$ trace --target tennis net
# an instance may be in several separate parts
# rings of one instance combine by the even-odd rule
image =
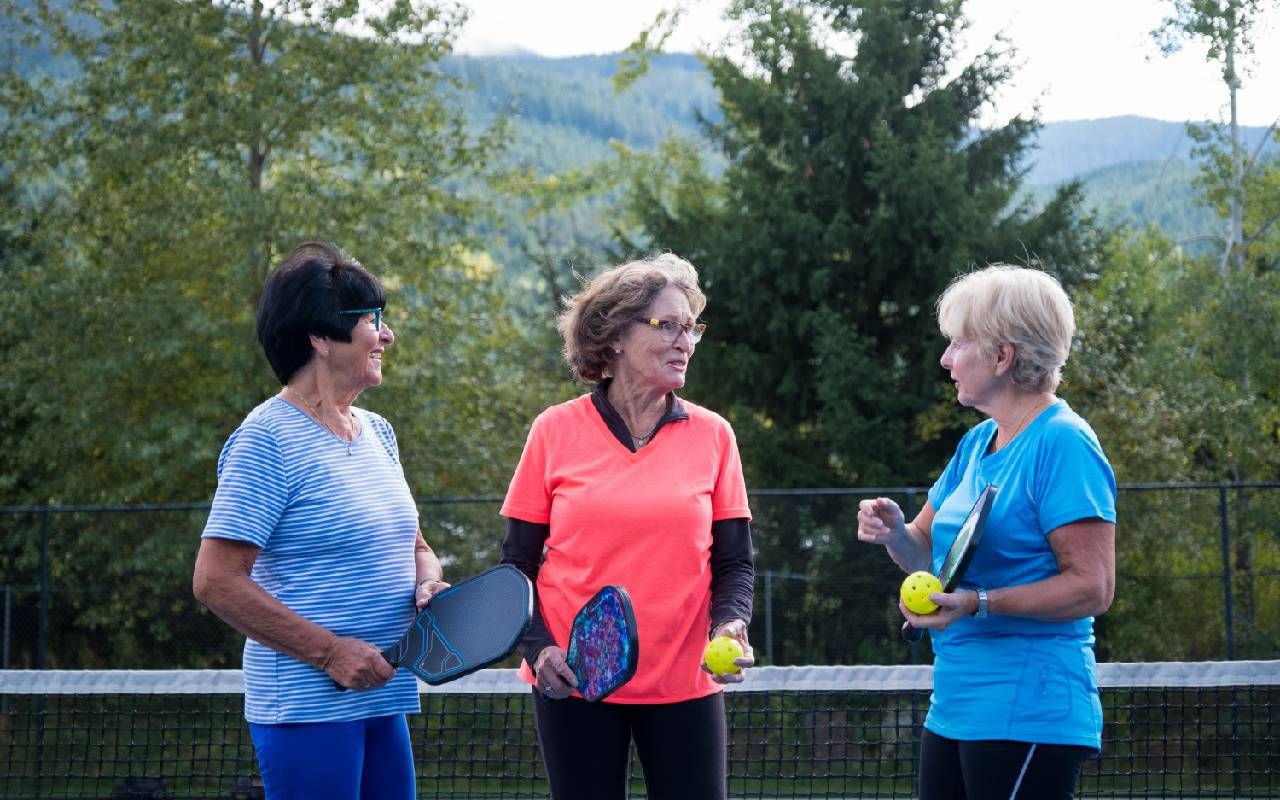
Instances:
[[[0,671],[0,798],[262,798],[251,740],[242,717],[241,675],[238,671]],[[928,666],[863,667],[764,667],[753,670],[748,681],[728,693],[730,795],[738,798],[912,798],[921,724],[927,710],[932,671]],[[1143,798],[1280,797],[1280,661],[1099,664],[1104,712],[1104,751],[1087,762],[1078,796]],[[548,794],[533,729],[529,689],[509,670],[485,670],[441,687],[422,686],[423,714],[410,717],[421,798],[536,798]],[[646,796],[637,760],[632,758],[631,798]]]

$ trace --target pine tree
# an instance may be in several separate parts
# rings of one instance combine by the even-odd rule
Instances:
[[[629,204],[650,238],[646,245],[672,249],[699,266],[709,295],[709,333],[694,366],[690,395],[732,415],[754,485],[877,485],[927,482],[942,469],[958,431],[976,420],[952,410],[953,395],[937,362],[943,344],[932,313],[937,296],[956,273],[994,261],[1023,262],[1061,272],[1071,282],[1080,256],[1092,247],[1092,236],[1078,213],[1078,187],[1068,185],[1037,212],[1017,202],[1019,167],[1037,123],[1019,116],[991,130],[977,126],[997,87],[1010,76],[1009,52],[998,44],[958,70],[953,62],[964,17],[956,0],[864,0],[860,2],[739,1],[730,12],[741,28],[741,56],[717,55],[708,61],[722,99],[724,121],[707,129],[729,163],[721,180],[704,175],[691,154],[638,164]]]

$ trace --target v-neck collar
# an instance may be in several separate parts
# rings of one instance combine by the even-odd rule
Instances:
[[[1005,454],[1009,452],[1021,441],[1029,441],[1028,434],[1032,432],[1051,412],[1055,412],[1065,401],[1060,397],[1036,414],[1014,438],[1002,448],[994,452],[990,450],[995,438],[999,433],[998,425],[992,425],[992,432],[985,445],[982,457],[984,461],[1000,460]]]
[[[649,449],[657,440],[658,432],[669,422],[688,420],[689,416],[678,396],[672,391],[668,393],[668,409],[659,420],[645,447],[635,448],[630,431],[620,414],[607,398],[607,390],[613,379],[607,378],[596,385],[591,394],[591,401],[610,438],[633,454]]]

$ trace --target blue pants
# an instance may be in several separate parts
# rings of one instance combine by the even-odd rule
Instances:
[[[414,763],[405,715],[393,715],[345,722],[267,724],[249,723],[268,800],[313,800],[318,797],[339,800],[412,800],[416,795]]]

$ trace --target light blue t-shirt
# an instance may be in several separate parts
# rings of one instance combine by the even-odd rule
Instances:
[[[395,643],[414,620],[415,556],[418,512],[402,472],[395,435],[387,420],[374,413],[353,408],[361,432],[349,447],[294,405],[274,396],[253,410],[226,442],[218,461],[218,485],[203,537],[234,539],[261,547],[250,577],[268,593],[299,614],[341,636],[358,638],[383,648]],[[247,638],[243,656],[246,719],[256,723],[346,721],[420,710],[415,675],[401,669],[387,685],[371,692],[337,691],[326,672]]]
[[[1115,523],[1116,484],[1113,472],[1091,427],[1062,400],[1057,400],[1000,451],[987,453],[997,424],[989,418],[969,431],[928,496],[936,515],[931,528],[933,569],[936,573],[961,524],[982,490],[993,484],[999,488],[984,533],[960,586],[996,588],[1032,583],[1058,574],[1058,565],[1047,535],[1063,525],[1092,518]],[[960,740],[1007,740],[1100,747],[1102,719],[1096,679],[1092,617],[1072,621],[1047,622],[992,613],[987,619],[963,618],[931,636],[935,654],[933,695],[925,726],[939,735]]]

